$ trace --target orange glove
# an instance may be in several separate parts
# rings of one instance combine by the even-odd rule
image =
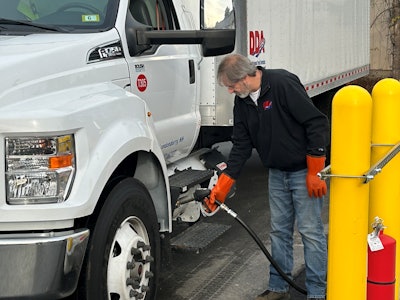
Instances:
[[[234,178],[233,180],[228,174],[222,173],[219,177],[217,182],[216,184],[211,191],[209,198],[205,198],[204,202],[208,209],[212,212],[216,210],[218,206],[215,202],[215,200],[217,200],[222,203],[224,202],[227,196],[235,182]]]
[[[318,177],[317,174],[319,172],[325,167],[325,156],[321,156],[319,157],[307,155],[306,158],[308,170],[306,177],[306,184],[309,196],[312,197],[320,197],[324,196],[327,192],[327,187],[326,182]]]

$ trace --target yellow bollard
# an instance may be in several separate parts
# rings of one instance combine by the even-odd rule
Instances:
[[[372,91],[373,106],[372,117],[372,137],[371,166],[377,162],[388,153],[393,146],[400,142],[400,82],[391,78],[386,78],[378,82],[374,87]],[[374,179],[370,182],[370,190],[369,225],[373,223],[376,215],[383,219],[386,227],[385,232],[396,240],[398,245],[400,245],[400,220],[399,216],[400,208],[400,154],[397,154],[387,165],[383,167],[381,173],[377,174]],[[398,285],[400,266],[397,262],[396,269],[395,299],[398,299]],[[399,262],[400,247],[397,246],[396,253],[396,260]]]
[[[366,300],[367,252],[368,216],[369,184],[365,184],[361,176],[370,168],[371,117],[372,111],[372,102],[370,94],[362,87],[350,85],[343,88],[337,92],[333,99],[332,106],[331,170],[330,189],[329,226],[328,247],[327,300]]]

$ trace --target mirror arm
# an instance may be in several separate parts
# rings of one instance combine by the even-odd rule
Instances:
[[[168,30],[157,31],[137,30],[137,40],[139,45],[158,44],[201,44],[205,36],[198,33],[201,31],[189,30],[184,31]]]

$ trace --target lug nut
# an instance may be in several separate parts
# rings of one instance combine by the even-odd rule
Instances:
[[[131,262],[128,262],[127,265],[127,269],[130,270],[134,268],[135,267],[135,263]]]
[[[138,299],[143,299],[144,298],[144,294],[142,293],[137,293],[139,294],[135,297]]]
[[[154,258],[151,256],[146,256],[145,261],[146,263],[150,263],[154,262]]]
[[[154,276],[153,272],[149,271],[146,271],[145,274],[145,278],[153,278]]]
[[[138,241],[137,243],[137,247],[140,248],[142,248],[143,251],[147,251],[151,249],[150,245],[146,245],[143,241]]]
[[[132,298],[134,297],[138,297],[137,296],[139,293],[138,292],[134,290],[130,290],[129,296]]]
[[[137,248],[132,247],[131,252],[132,255],[136,255],[141,254],[141,251]]]
[[[140,283],[138,281],[134,280],[131,278],[127,278],[126,283],[127,286],[130,286],[128,285],[132,286],[133,289],[137,289],[140,288]]]
[[[147,292],[151,289],[147,286],[142,286],[141,290],[144,292]]]

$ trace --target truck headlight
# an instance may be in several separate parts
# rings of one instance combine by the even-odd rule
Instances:
[[[66,135],[62,136],[42,137],[8,137],[5,139],[6,167],[5,175],[6,175],[7,199],[7,204],[32,204],[55,203],[62,202],[66,200],[75,172],[75,156],[73,135]]]

